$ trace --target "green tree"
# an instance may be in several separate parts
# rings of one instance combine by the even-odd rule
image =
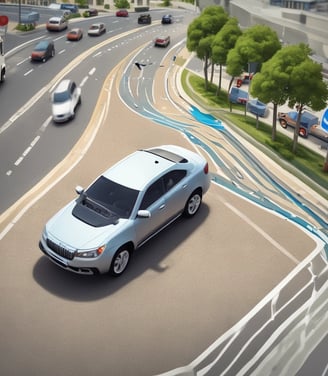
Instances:
[[[172,5],[171,0],[163,0],[163,5],[164,7],[168,7]]]
[[[128,0],[114,0],[114,6],[119,9],[128,9],[130,8],[130,4]]]
[[[212,42],[214,37],[227,21],[228,19],[228,14],[224,11],[223,7],[217,6],[209,6],[202,11],[201,15],[194,19],[188,27],[187,34],[187,46],[188,50],[196,53],[197,57],[204,61],[204,67],[205,89],[208,90],[208,68],[211,64]]]
[[[245,70],[249,71],[248,64],[252,63],[256,63],[259,68],[262,63],[268,60],[281,48],[281,44],[275,31],[273,31],[268,25],[255,25],[245,31],[237,40],[233,49],[230,50],[227,57],[227,73],[231,75],[230,88],[235,77],[241,75]]]
[[[213,63],[219,65],[219,76],[218,91],[222,90],[221,89],[222,83],[222,66],[226,65],[227,57],[228,53],[235,45],[237,39],[241,36],[242,32],[238,24],[237,18],[229,18],[228,20],[218,33],[215,36],[212,43],[212,59]]]

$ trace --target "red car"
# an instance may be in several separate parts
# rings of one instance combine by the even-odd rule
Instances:
[[[67,40],[72,41],[78,41],[82,39],[83,35],[83,30],[80,28],[72,28],[67,34]]]
[[[128,17],[128,15],[129,15],[127,10],[125,9],[121,9],[117,11],[116,14],[117,17]]]

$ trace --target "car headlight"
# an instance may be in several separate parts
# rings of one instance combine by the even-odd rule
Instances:
[[[77,251],[75,255],[76,257],[87,258],[93,258],[97,257],[101,255],[105,249],[106,246],[104,245],[96,249],[90,250],[83,250]]]

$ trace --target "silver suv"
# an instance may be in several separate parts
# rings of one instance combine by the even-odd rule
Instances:
[[[81,102],[81,89],[74,83],[76,82],[66,79],[61,81],[54,91],[52,95],[52,111],[53,121],[58,123],[67,121],[74,118],[75,114],[76,108]]]
[[[196,214],[201,204],[203,195],[209,189],[210,179],[207,161],[198,154],[178,146],[167,145],[134,152],[105,172],[99,177],[85,190],[80,187],[75,188],[79,196],[61,210],[46,224],[39,244],[40,248],[51,261],[68,270],[82,274],[109,273],[117,277],[124,272],[129,262],[132,252],[183,214],[189,218]]]

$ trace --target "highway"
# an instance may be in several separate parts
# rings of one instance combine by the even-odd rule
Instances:
[[[0,270],[1,325],[0,330],[1,374],[96,375],[154,375],[189,364],[216,340],[242,319],[267,296],[314,251],[318,251],[323,244],[314,227],[319,220],[292,199],[294,192],[303,192],[305,199],[311,193],[296,179],[281,171],[267,158],[245,141],[241,143],[232,130],[224,125],[224,130],[204,124],[192,115],[190,104],[182,97],[177,86],[180,66],[172,61],[175,55],[183,62],[186,53],[182,43],[189,14],[184,14],[184,22],[169,26],[173,44],[167,49],[155,49],[151,42],[161,25],[143,28],[115,41],[104,37],[99,46],[77,64],[72,58],[72,76],[82,87],[83,103],[73,123],[58,127],[46,122],[49,117],[49,90],[36,102],[34,110],[29,109],[0,135],[0,141],[9,131],[13,135],[0,147],[15,148],[20,157],[40,131],[41,138],[18,166],[28,182],[34,174],[39,175],[27,195],[17,192],[18,202],[0,217],[0,236],[2,255]],[[65,272],[48,261],[37,248],[44,223],[73,196],[76,184],[86,186],[99,174],[122,157],[138,148],[165,143],[175,143],[196,150],[209,160],[213,181],[199,214],[191,221],[179,220],[137,252],[126,274],[115,280],[106,276],[84,277]],[[70,59],[66,59],[59,71],[49,60],[49,81],[69,67]],[[13,171],[7,178],[15,177],[14,152],[2,172]],[[306,267],[297,280],[297,287],[312,277]],[[18,133],[15,129],[21,118],[30,128],[25,132],[22,121]],[[70,48],[59,38],[59,51]],[[135,65],[136,60],[144,65],[141,71]],[[42,82],[35,92],[49,85]],[[317,196],[314,205],[319,207],[321,200]],[[58,56],[64,60],[67,53],[63,52]],[[287,300],[285,290],[281,300]],[[104,60],[109,63],[104,70]],[[283,175],[283,185],[278,177]]]

